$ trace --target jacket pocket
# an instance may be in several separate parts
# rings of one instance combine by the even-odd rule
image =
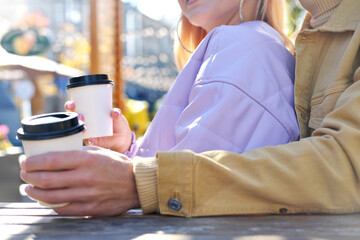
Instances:
[[[308,124],[309,128],[315,130],[320,127],[323,120],[327,114],[331,112],[334,108],[338,99],[348,86],[349,84],[344,83],[342,85],[332,89],[326,93],[325,93],[319,97],[313,98],[311,101],[310,107],[311,107],[309,123]]]

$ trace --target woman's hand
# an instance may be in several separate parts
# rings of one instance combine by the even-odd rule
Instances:
[[[111,116],[113,120],[113,136],[94,138],[88,139],[84,142],[88,145],[95,145],[121,153],[123,153],[129,150],[132,142],[132,137],[131,130],[128,123],[127,119],[123,116],[120,109],[114,108],[111,113]],[[71,101],[65,102],[65,110],[69,112],[75,112],[75,104]],[[79,115],[79,119],[85,122],[86,126],[86,116]]]
[[[123,155],[109,150],[93,146],[94,147],[87,147],[82,151],[58,152],[48,153],[30,157],[20,163],[21,170],[20,177],[26,182],[30,184],[25,190],[29,197],[46,203],[55,204],[69,202],[66,206],[53,209],[61,215],[92,216],[109,216],[118,215],[132,208],[136,208],[140,207],[135,181],[132,162]]]

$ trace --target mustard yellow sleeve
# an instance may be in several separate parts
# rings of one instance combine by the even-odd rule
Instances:
[[[161,213],[187,217],[198,216],[248,214],[324,213],[337,214],[360,212],[360,110],[360,80],[360,69],[355,74],[355,82],[342,95],[338,100],[335,109],[326,116],[321,125],[312,136],[299,141],[283,145],[260,148],[241,154],[222,151],[213,151],[197,154],[189,151],[173,152],[158,152],[158,187],[159,207]]]
[[[312,136],[293,143],[277,146],[260,148],[242,154],[238,154],[224,151],[213,151],[197,154],[189,151],[171,152],[159,152],[157,158],[134,158],[134,171],[141,205],[145,214],[158,211],[163,214],[191,217],[196,216],[246,214],[324,213],[337,214],[360,212],[360,194],[359,190],[360,180],[360,113],[358,109],[360,105],[360,67],[354,74],[354,82],[342,95],[338,100],[334,110],[325,117],[320,128],[315,131]]]
[[[137,189],[143,213],[146,214],[156,212],[158,208],[157,182],[157,172],[158,166],[156,158],[147,158],[135,157],[133,160],[134,167],[134,171],[136,182]]]

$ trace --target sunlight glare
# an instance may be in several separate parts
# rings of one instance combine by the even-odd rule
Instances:
[[[180,15],[180,8],[178,4],[178,1],[174,0],[133,0],[129,2],[131,2],[137,5],[139,11],[148,16],[156,20],[159,20],[164,19],[170,22],[174,23],[179,19]]]

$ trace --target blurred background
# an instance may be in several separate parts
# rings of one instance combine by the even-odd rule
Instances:
[[[22,118],[44,113],[64,111],[64,103],[68,98],[66,86],[70,77],[93,73],[106,73],[115,81],[114,96],[114,106],[122,109],[137,137],[142,135],[159,107],[163,96],[168,90],[178,74],[173,57],[173,41],[176,36],[175,28],[180,15],[180,9],[176,0],[21,0],[0,0],[0,160],[2,164],[0,175],[0,201],[15,201],[9,192],[11,179],[15,181],[15,187],[19,184],[17,158],[22,153],[21,144],[15,137]],[[296,0],[286,0],[288,16],[287,32],[290,37],[298,30],[305,14]]]

